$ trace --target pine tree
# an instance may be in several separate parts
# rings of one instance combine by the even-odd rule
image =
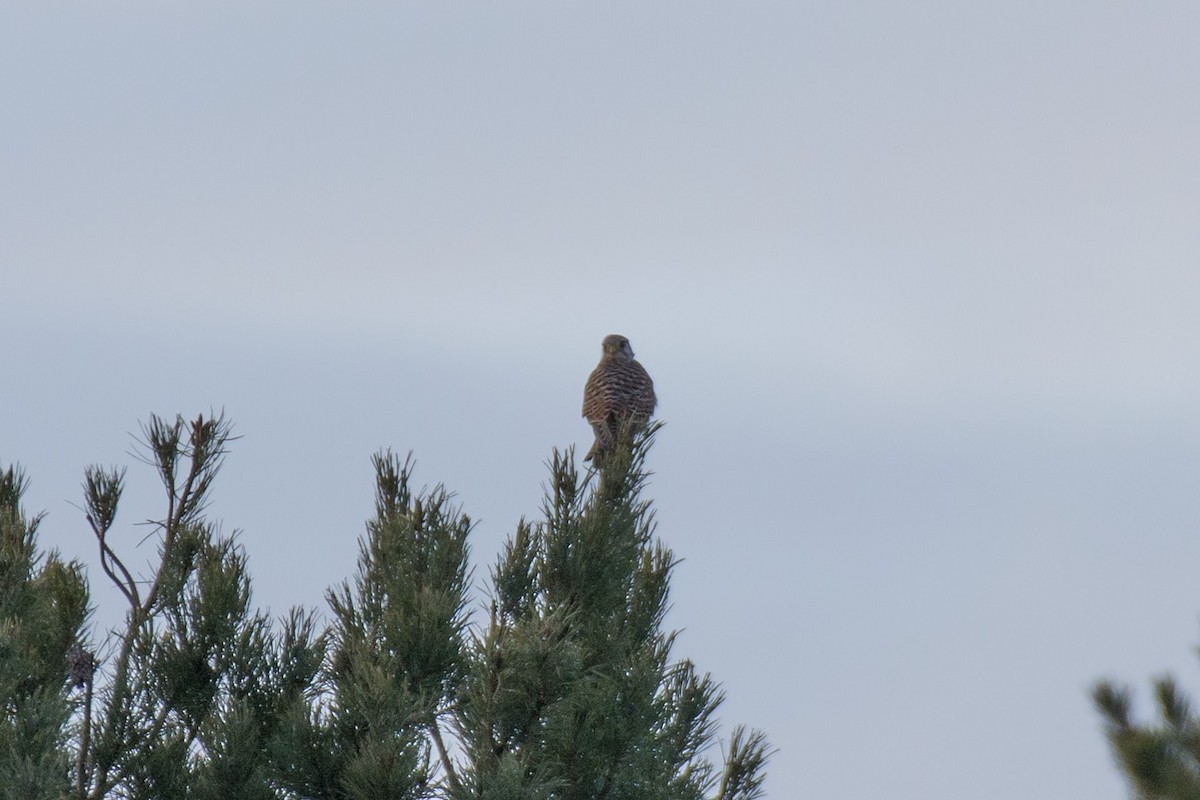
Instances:
[[[466,778],[453,794],[460,798],[641,798],[704,798],[715,788],[718,799],[751,798],[759,796],[768,750],[763,734],[735,729],[720,773],[702,754],[716,733],[714,714],[723,696],[710,676],[699,673],[690,661],[670,658],[675,634],[663,630],[670,574],[676,563],[673,553],[655,538],[652,505],[640,498],[648,477],[644,460],[658,426],[654,425],[601,461],[599,472],[580,477],[571,452],[553,454],[542,519],[532,525],[522,520],[492,571],[493,598],[490,623],[469,649],[469,669],[461,688],[455,713],[466,756]]]
[[[745,800],[759,796],[769,749],[763,734],[735,728],[718,764],[707,758],[723,693],[710,677],[671,655],[675,634],[663,629],[674,556],[654,535],[653,511],[642,496],[648,477],[644,461],[657,425],[628,438],[593,471],[579,475],[572,451],[553,453],[541,520],[519,523],[490,574],[490,612],[472,621],[468,539],[473,525],[444,488],[412,490],[412,462],[384,451],[375,457],[376,509],[360,542],[357,574],[327,592],[331,623],[320,630],[313,613],[294,609],[278,623],[253,610],[245,552],[203,515],[233,431],[221,415],[189,422],[153,417],[143,430],[144,455],[165,488],[166,512],[150,525],[159,550],[147,577],[135,577],[118,548],[114,526],[125,472],[92,466],[85,474],[85,512],[99,548],[101,568],[128,603],[124,625],[91,650],[83,634],[88,598],[81,567],[50,554],[38,570],[33,521],[20,516],[20,472],[0,476],[0,589],[0,682],[6,717],[0,735],[0,797],[145,799],[311,798],[321,800],[448,797],[589,799],[706,798]]]

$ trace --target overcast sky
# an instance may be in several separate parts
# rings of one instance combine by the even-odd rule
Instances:
[[[210,509],[248,548],[258,603],[280,613],[292,604],[322,606],[324,588],[351,575],[363,521],[373,512],[369,455],[383,446],[416,453],[418,482],[446,484],[478,523],[473,544],[479,580],[521,515],[537,513],[551,448],[588,444],[580,393],[606,333],[624,333],[655,380],[665,427],[650,460],[661,535],[679,556],[669,625],[684,629],[676,649],[725,684],[724,735],[738,721],[766,730],[778,748],[767,787],[773,798],[1125,798],[1086,691],[1102,675],[1133,684],[1148,715],[1148,679],[1168,669],[1199,696],[1200,487],[1200,6],[1194,2],[1079,2],[245,3],[3,3],[0,12],[0,322],[6,347],[0,401],[0,463],[21,462],[32,480],[26,508],[47,511],[42,543],[94,562],[77,488],[86,464],[131,464],[121,530],[129,553],[146,531],[133,523],[161,514],[155,478],[127,454],[140,419],[224,408],[240,432]],[[120,600],[93,571],[98,621],[112,623]]]

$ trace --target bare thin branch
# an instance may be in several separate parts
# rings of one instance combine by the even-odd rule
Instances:
[[[430,730],[439,755],[442,765],[446,772],[449,783],[452,790],[458,790],[461,786],[460,782],[446,748],[440,730],[436,717],[431,720]]]

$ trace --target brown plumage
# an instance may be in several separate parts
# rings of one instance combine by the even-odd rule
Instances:
[[[614,447],[622,424],[629,424],[634,431],[648,421],[656,406],[656,398],[651,377],[635,358],[627,337],[615,334],[606,337],[602,343],[602,357],[585,384],[582,414],[592,426],[595,433],[594,444],[585,457],[585,461],[607,454]]]

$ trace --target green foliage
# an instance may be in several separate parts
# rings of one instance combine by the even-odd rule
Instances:
[[[158,562],[150,582],[135,581],[113,544],[112,531],[125,473],[93,467],[86,472],[84,486],[87,517],[100,547],[101,566],[129,603],[124,630],[114,633],[102,688],[85,706],[75,776],[76,797],[181,798],[279,798],[280,740],[289,735],[294,717],[308,707],[323,659],[324,641],[311,614],[295,610],[278,626],[251,606],[251,588],[244,549],[204,519],[203,512],[233,430],[223,416],[206,419],[202,416],[191,422],[153,417],[144,428],[144,460],[156,470],[166,493],[166,515],[153,523],[159,539]]]
[[[331,655],[322,673],[321,690],[313,709],[292,715],[288,735],[295,756],[284,772],[283,782],[304,796],[339,798],[412,798],[429,796],[433,790],[432,748],[436,746],[447,779],[455,779],[442,739],[439,721],[453,702],[463,663],[463,640],[466,627],[467,539],[471,526],[469,518],[452,505],[450,495],[440,487],[426,493],[414,493],[409,486],[411,461],[400,462],[391,452],[376,455],[376,514],[360,544],[357,576],[326,594],[335,621],[329,633]]]
[[[476,638],[456,714],[469,767],[458,797],[548,796],[578,798],[702,798],[717,785],[716,769],[701,756],[715,735],[713,715],[723,696],[709,676],[697,673],[691,662],[670,659],[674,635],[660,628],[668,606],[668,582],[676,559],[655,537],[651,505],[639,498],[648,476],[643,463],[657,426],[653,426],[603,460],[598,471],[581,478],[570,453],[554,453],[542,520],[532,525],[523,520],[493,569],[493,612],[489,627]],[[739,728],[727,759],[719,798],[752,798],[759,794],[768,748],[761,734],[744,735]]]
[[[125,625],[105,642],[99,672],[81,634],[89,598],[80,565],[35,554],[36,519],[24,520],[18,507],[23,481],[18,470],[0,474],[0,683],[6,706],[0,737],[0,796],[43,798],[382,800],[386,798],[705,798],[749,800],[760,795],[768,748],[762,734],[737,728],[719,764],[706,759],[722,694],[711,678],[671,655],[675,634],[662,629],[674,556],[655,536],[652,506],[640,498],[648,476],[643,464],[657,425],[627,438],[592,471],[580,476],[571,453],[554,452],[541,520],[520,522],[490,574],[491,618],[473,625],[468,609],[470,521],[444,489],[412,490],[412,463],[387,452],[375,455],[376,508],[361,539],[356,575],[327,592],[331,624],[321,628],[313,614],[296,608],[278,622],[253,609],[246,553],[203,515],[233,430],[223,416],[193,420],[152,418],[143,428],[143,455],[165,487],[166,513],[153,524],[159,552],[149,579],[136,580],[123,561],[113,530],[126,476],[119,469],[92,467],[84,473],[85,513],[100,550],[100,566],[128,603]]]
[[[757,731],[747,732],[744,727],[739,726],[734,729],[728,749],[725,770],[717,797],[721,800],[748,800],[762,796],[762,784],[765,777],[765,766],[770,754],[764,733]]]
[[[77,562],[63,563],[56,553],[40,554],[36,546],[36,533],[40,517],[26,518],[19,503],[27,484],[19,468],[12,467],[0,472],[0,700],[4,701],[0,718],[0,797],[58,798],[67,790],[69,757],[67,745],[67,725],[71,709],[68,699],[68,655],[78,644],[87,613],[88,591],[81,567]]]
[[[1133,721],[1131,696],[1128,690],[1107,682],[1099,682],[1092,690],[1093,701],[1105,720],[1106,734],[1118,765],[1125,774],[1138,797],[1147,800],[1200,800],[1200,718],[1195,715],[1188,700],[1181,694],[1173,679],[1168,676],[1153,681],[1161,723],[1154,725],[1140,725]]]

